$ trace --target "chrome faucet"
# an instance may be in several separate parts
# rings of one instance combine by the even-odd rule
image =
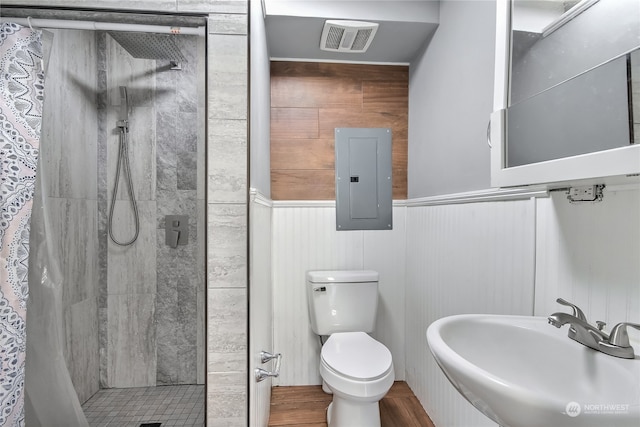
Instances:
[[[570,325],[568,336],[578,342],[595,350],[599,350],[599,343],[603,341],[608,341],[608,335],[602,331],[582,320],[570,314],[562,312],[552,313],[548,318],[549,323],[558,328],[568,323]]]
[[[586,317],[581,309],[575,305],[559,297],[556,301],[573,309],[573,314],[558,312],[551,314],[548,318],[548,323],[558,328],[566,324],[570,324],[568,337],[586,346],[612,356],[631,359],[635,357],[633,347],[630,346],[626,327],[630,326],[640,330],[640,324],[625,322],[620,323],[612,328],[610,335],[603,331],[606,322],[597,321],[595,326],[588,323]]]
[[[631,359],[635,358],[634,349],[630,344],[626,327],[630,326],[640,330],[640,324],[626,322],[622,322],[612,328],[608,342],[599,342],[599,350],[604,353],[617,357]]]

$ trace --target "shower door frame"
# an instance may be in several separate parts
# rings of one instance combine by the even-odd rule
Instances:
[[[204,87],[204,99],[203,112],[198,121],[198,127],[203,135],[202,154],[206,158],[207,148],[207,125],[206,121],[208,116],[207,108],[208,104],[208,94],[207,69],[208,57],[206,36],[208,35],[207,27],[208,15],[204,14],[189,14],[184,16],[191,18],[196,17],[201,19],[204,31],[193,32],[188,29],[185,33],[197,34],[204,37],[204,53],[202,57],[198,57],[203,61],[204,72],[201,77],[204,81],[198,80]],[[71,29],[85,29],[95,31],[105,31],[110,28],[121,30],[129,30],[133,29],[129,25],[113,26],[98,24],[93,26],[93,28],[89,28],[93,24],[78,21],[73,19],[73,16],[79,12],[87,12],[77,9],[61,9],[51,8],[46,10],[47,12],[54,11],[58,11],[57,16],[55,21],[68,21],[72,23],[68,28]],[[15,9],[7,5],[3,5],[2,16],[2,20],[11,20],[23,25],[28,25],[36,29],[41,28],[45,30],[52,25],[54,20],[46,20],[42,21],[37,18],[31,18],[31,16],[35,16],[43,10],[41,9],[22,9],[23,14],[28,13],[29,18],[22,21],[9,18],[7,16],[15,16],[12,12],[20,11],[20,9]],[[198,371],[202,370],[202,374],[198,374],[198,382],[203,381],[203,385],[207,388],[206,361],[207,357],[206,320],[207,305],[206,307],[207,287],[205,284],[203,295],[201,302],[203,306],[201,310],[202,322],[203,343],[202,348],[203,357],[198,357],[199,361],[197,369]],[[204,194],[204,198],[203,202],[204,206],[202,219],[204,226],[201,230],[206,230],[206,225],[207,211],[206,207],[207,181],[207,162],[202,162],[203,172],[201,175],[200,173],[202,189],[197,191]],[[206,236],[202,236],[204,243],[204,250],[202,263],[204,267],[202,273],[202,277],[206,282],[207,272],[207,265],[206,260],[207,248],[206,243],[207,241]],[[135,11],[107,10],[103,11],[105,15],[113,14],[140,15],[140,13]],[[154,26],[146,25],[135,29],[154,30],[158,30],[160,26]],[[207,403],[205,399],[203,403],[206,412]],[[177,13],[170,16],[179,16],[182,14]],[[81,28],[85,23],[88,28]],[[196,205],[201,205],[197,201]]]
[[[123,12],[122,5],[126,5],[126,13],[191,14],[207,17],[206,47],[205,144],[205,201],[207,238],[205,244],[205,270],[206,278],[205,323],[206,345],[205,366],[207,395],[206,410],[207,424],[222,423],[248,426],[249,382],[247,354],[248,342],[248,196],[249,170],[248,166],[249,48],[248,0],[201,0],[156,0],[149,2],[129,2],[113,1],[108,4],[103,0],[85,0],[82,4],[83,10],[114,13]],[[73,11],[78,6],[78,0],[3,0],[3,11],[13,5],[26,9],[42,7]],[[227,325],[224,330],[216,327],[223,323]]]

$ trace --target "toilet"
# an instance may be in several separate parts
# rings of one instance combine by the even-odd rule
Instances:
[[[380,427],[379,401],[384,397],[393,384],[395,377],[391,353],[385,346],[368,335],[375,327],[378,298],[378,272],[360,269],[359,271],[308,271],[306,279],[309,313],[311,328],[316,335],[328,337],[321,350],[319,371],[323,381],[323,390],[333,394],[333,399],[327,411],[327,422],[329,427]]]

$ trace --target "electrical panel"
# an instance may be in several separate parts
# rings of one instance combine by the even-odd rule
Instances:
[[[392,136],[391,129],[385,128],[335,128],[336,193],[336,214],[337,230],[392,230],[392,173],[391,148]]]

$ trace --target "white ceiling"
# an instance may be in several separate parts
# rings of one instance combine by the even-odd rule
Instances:
[[[344,0],[340,1],[328,0],[262,0],[270,58],[275,59],[366,62],[373,63],[410,63],[425,42],[430,39],[438,25],[439,13],[439,0]],[[363,53],[344,53],[324,51],[320,49],[320,39],[324,23],[328,19],[360,20],[379,23],[379,27],[369,49]]]

